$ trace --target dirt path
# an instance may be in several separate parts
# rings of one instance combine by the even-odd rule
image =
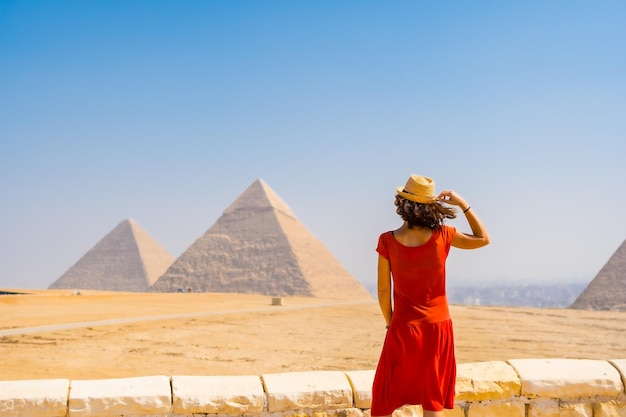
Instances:
[[[15,327],[10,329],[0,330],[0,337],[49,332],[63,330],[127,324],[151,321],[176,320],[177,319],[194,318],[206,316],[225,316],[233,314],[260,313],[276,310],[278,308],[284,311],[324,307],[343,306],[362,304],[371,304],[369,303],[358,301],[360,302],[331,302],[316,304],[286,307],[282,306],[279,307],[275,306],[263,308],[223,310],[204,312],[185,313],[122,318],[103,320],[95,320],[89,321],[26,327]]]

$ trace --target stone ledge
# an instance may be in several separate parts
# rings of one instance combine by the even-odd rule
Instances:
[[[614,359],[609,361],[618,371],[621,375],[624,386],[626,386],[626,359]]]
[[[460,364],[457,367],[456,396],[456,401],[475,401],[496,400],[515,397],[520,395],[521,391],[521,382],[514,368],[505,362],[493,361],[483,362]]]
[[[30,417],[35,415],[38,417],[64,417],[67,412],[68,393],[70,386],[70,380],[66,379],[50,379],[48,380],[30,380],[8,381],[0,381],[0,416],[23,417]]]
[[[593,409],[593,417],[622,417],[626,416],[626,401],[619,402],[614,400],[614,401],[598,403],[594,404]]]
[[[624,385],[617,369],[607,361],[597,360],[567,359],[517,359],[508,361],[518,372],[522,385],[521,395],[531,398],[536,397],[566,399],[574,399],[584,397],[614,397],[624,394]]]
[[[472,417],[526,417],[526,407],[524,401],[520,399],[512,399],[509,401],[489,401],[470,403],[468,409],[468,415]]]
[[[307,409],[315,410],[351,408],[353,404],[353,395],[351,386],[345,374],[338,371],[313,371],[309,372],[303,372],[276,374],[262,374],[267,401],[268,411],[273,412]]]
[[[374,370],[355,371],[319,371],[247,376],[159,376],[102,380],[63,380],[0,381],[0,417],[106,417],[110,416],[137,417],[197,417],[210,415],[220,417],[369,417]],[[624,389],[626,358],[608,361],[567,359],[518,359],[505,362],[479,362],[458,365],[456,402],[454,410],[445,410],[445,417],[592,417],[626,417],[626,393]],[[422,415],[420,406],[411,406],[396,410],[395,417],[416,417]]]
[[[172,407],[172,394],[169,377],[163,376],[152,376],[148,377],[125,378],[101,380],[79,380],[71,382],[69,401],[69,417],[94,417],[119,416],[155,414],[161,414],[168,413]]]
[[[358,408],[365,409],[371,407],[371,403],[372,397],[371,392],[375,371],[376,370],[362,370],[358,371],[350,371],[345,373],[352,387],[354,399],[354,405]]]
[[[177,414],[192,414],[196,413],[219,414],[259,414],[263,412],[265,395],[260,377],[256,376],[173,376],[172,380],[173,400],[173,411]]]
[[[593,414],[593,405],[589,403],[564,403],[557,399],[542,400],[544,399],[533,402],[529,406],[528,415],[531,417],[591,417]]]

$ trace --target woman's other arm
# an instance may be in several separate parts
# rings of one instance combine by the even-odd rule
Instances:
[[[452,242],[452,246],[462,249],[476,249],[487,245],[490,241],[488,233],[486,229],[475,212],[465,200],[453,191],[449,190],[446,190],[441,192],[438,198],[441,201],[451,205],[458,206],[465,216],[471,229],[472,233],[470,234],[458,231],[457,232]]]

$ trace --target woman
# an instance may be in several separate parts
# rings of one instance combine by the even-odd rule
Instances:
[[[442,417],[444,408],[452,409],[454,405],[456,370],[452,324],[448,307],[445,286],[445,271],[446,259],[451,246],[463,249],[474,249],[487,245],[489,241],[488,233],[468,203],[453,191],[443,191],[435,198],[433,179],[412,174],[404,187],[398,187],[395,204],[404,224],[399,229],[381,234],[378,243],[378,295],[380,307],[388,328],[374,379],[372,396],[371,415],[375,417],[391,415],[394,410],[404,405],[422,405],[425,417]],[[458,231],[453,227],[444,225],[444,220],[456,218],[456,209],[448,206],[457,206],[466,217],[472,232],[468,234]],[[392,298],[392,279],[393,283],[393,303]]]

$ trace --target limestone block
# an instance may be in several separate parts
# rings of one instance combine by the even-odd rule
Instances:
[[[556,400],[538,401],[532,402],[529,407],[528,417],[593,417],[593,406],[589,403],[562,403],[561,401],[554,399]]]
[[[313,417],[371,417],[367,412],[367,410],[363,410],[359,408],[350,408],[346,409],[340,409],[321,411],[310,411]],[[289,413],[283,413],[283,416],[288,415],[289,417],[293,417],[293,414]],[[263,416],[264,417],[268,416],[265,413]]]
[[[392,413],[392,417],[423,417],[423,408],[418,405],[406,405],[397,409]],[[457,405],[454,409],[444,409],[443,411],[444,417],[465,417],[465,414],[463,408]]]
[[[279,414],[279,417],[365,417],[366,413],[362,410],[358,408],[349,408],[347,409],[321,410],[308,410],[295,412],[279,413],[273,413],[274,414]],[[272,413],[265,413],[264,412],[263,417],[267,417],[272,415]]]
[[[517,371],[522,383],[522,395],[530,397],[536,397],[566,399],[574,399],[582,397],[609,396],[617,396],[623,393],[624,389],[619,372],[608,361],[594,360],[562,359],[517,359],[508,361]]]
[[[410,406],[404,406],[396,410],[392,413],[392,417],[423,417],[423,407],[416,405]],[[443,412],[444,417],[465,417],[464,410],[459,406],[455,406],[455,409],[444,409]]]
[[[495,402],[490,401],[474,403],[469,404],[467,417],[525,417],[525,405],[520,399],[519,401]]]
[[[265,396],[260,376],[172,376],[173,400],[173,410],[175,414],[205,413],[210,414],[259,414],[263,412]]]
[[[269,412],[309,409],[315,410],[326,409],[352,408],[353,403],[352,389],[345,373],[337,371],[312,371],[303,372],[272,374],[263,374],[262,378],[264,383]]]
[[[80,380],[72,381],[69,396],[69,417],[80,417],[132,416],[161,415],[169,413],[172,407],[170,380],[167,376],[151,376],[147,377],[124,378],[100,380]]]
[[[423,417],[423,410],[421,406],[417,405],[406,405],[397,409],[392,413],[392,417]]]
[[[626,359],[616,359],[608,361],[615,366],[620,373],[622,377],[623,384],[626,386]]]
[[[371,417],[372,415],[369,411],[369,409],[363,410],[359,408],[351,408],[346,416],[347,417]]]
[[[351,410],[350,408],[348,415],[345,417],[371,417],[371,413],[369,413],[369,409],[365,410],[363,410],[359,408],[352,408]]]
[[[445,409],[443,413],[444,417],[465,417],[465,413],[463,408],[457,405],[454,409],[449,410]]]
[[[62,417],[66,415],[67,411],[67,401],[70,382],[68,379],[51,379],[47,380],[30,380],[8,381],[0,381],[0,416],[23,417],[37,416],[38,417]]]
[[[362,409],[369,408],[371,407],[372,393],[372,387],[375,371],[376,370],[362,370],[360,371],[349,371],[345,373],[351,385],[353,391],[355,406]]]
[[[614,401],[602,403],[598,403],[594,404],[594,417],[626,417],[626,399],[622,399],[622,402]]]
[[[456,393],[455,399],[458,401],[478,401],[506,399],[520,395],[521,389],[521,382],[514,368],[505,362],[497,361],[482,362],[459,364],[457,368]]]

